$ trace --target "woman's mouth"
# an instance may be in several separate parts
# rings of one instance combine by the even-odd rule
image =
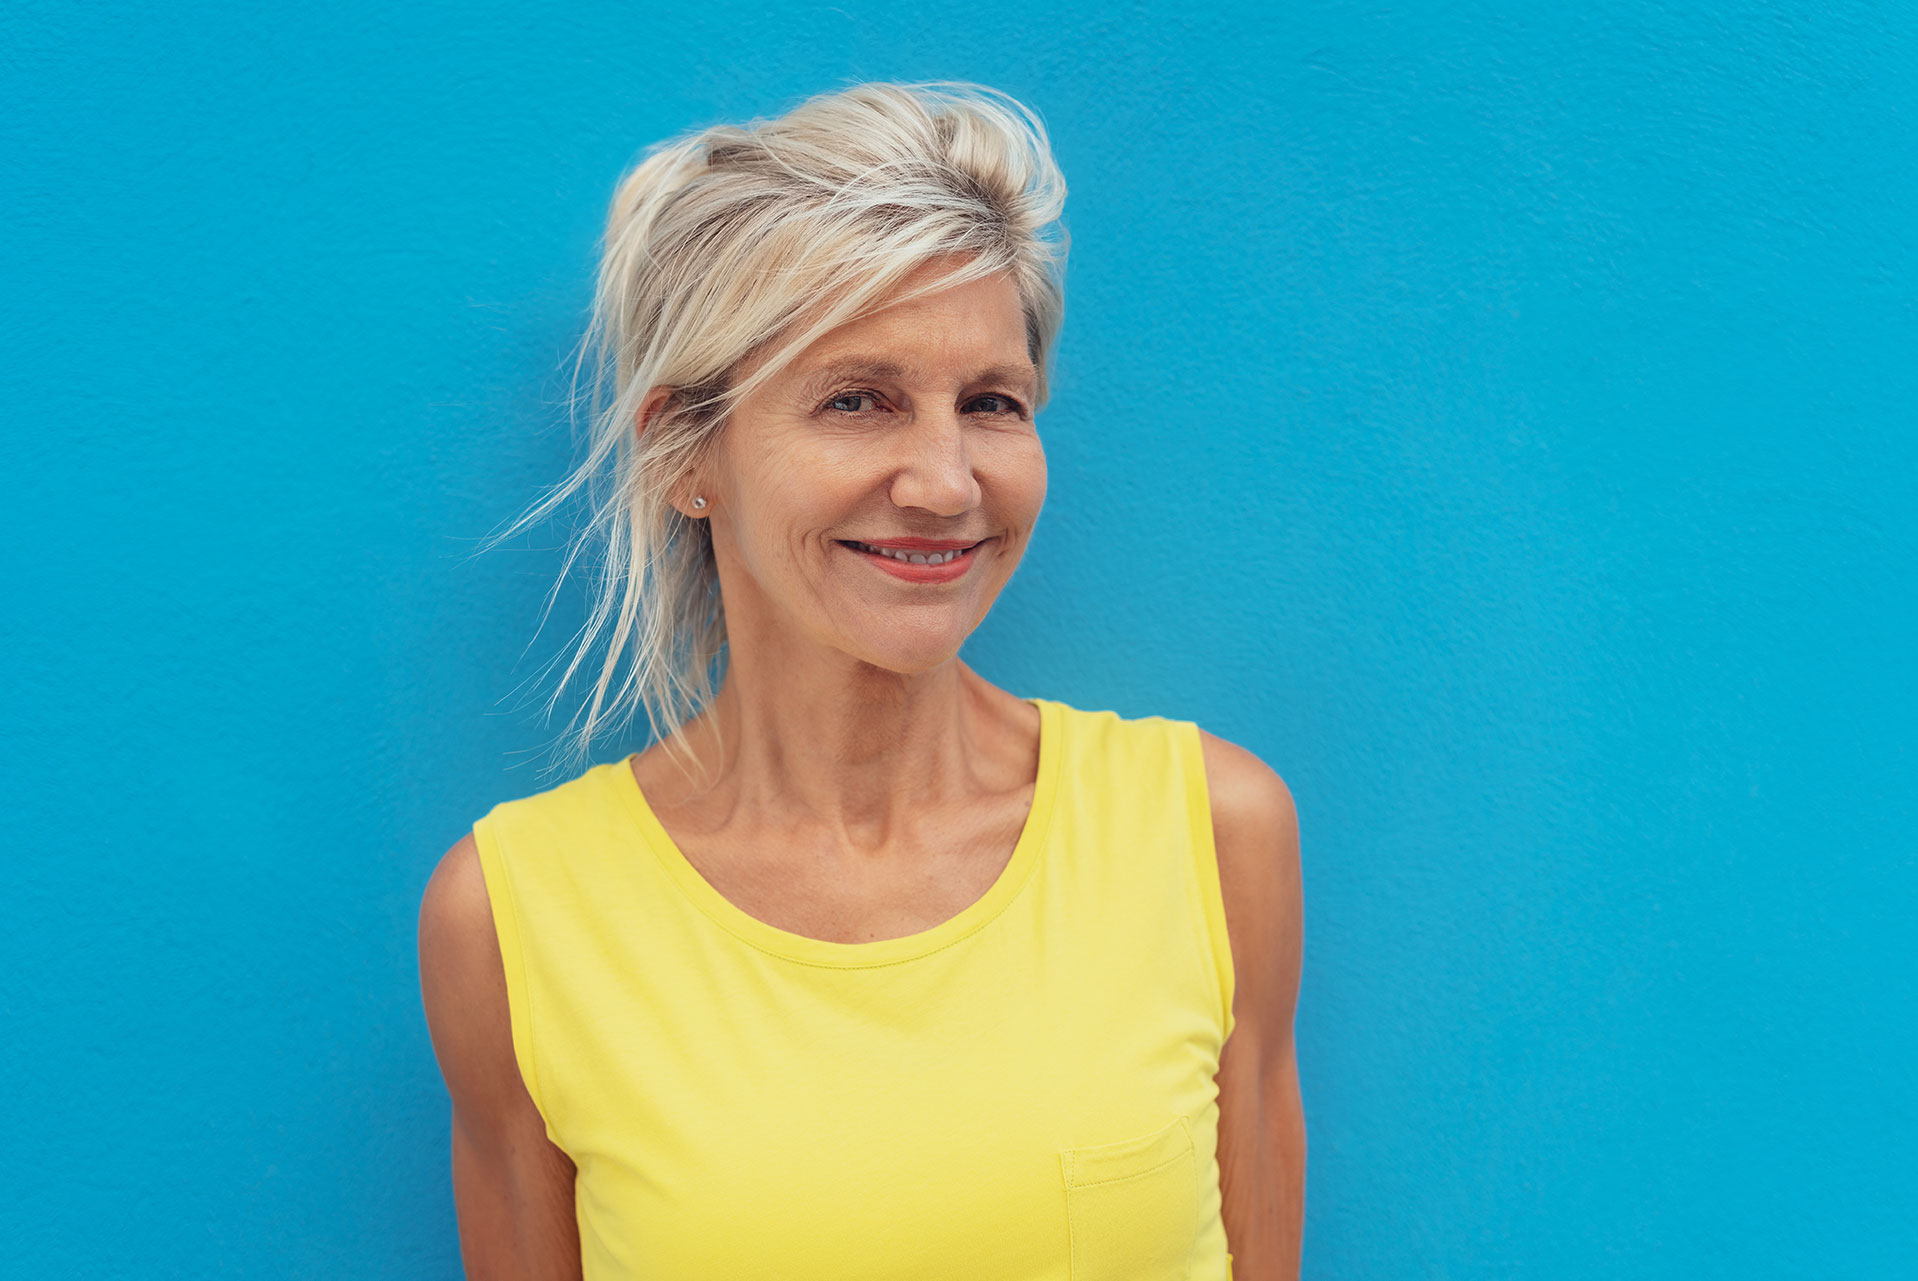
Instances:
[[[963,547],[932,548],[877,545],[842,539],[840,545],[855,553],[863,560],[899,579],[920,583],[942,583],[956,580],[968,571],[979,549],[992,540],[986,540]]]

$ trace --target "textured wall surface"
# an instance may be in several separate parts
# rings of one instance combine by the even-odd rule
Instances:
[[[1045,435],[1053,482],[1036,546],[966,656],[1001,685],[1090,707],[1187,717],[1258,752],[1289,781],[1302,815],[1309,946],[1298,1028],[1312,1143],[1305,1275],[1322,1279],[1891,1277],[1918,1259],[1913,796],[1918,25],[1909,6],[1622,4],[888,4],[139,6],[17,1],[0,14],[7,628],[0,1236],[20,1277],[457,1277],[444,1097],[419,1011],[413,945],[418,896],[434,860],[492,802],[537,789],[530,763],[547,737],[521,688],[577,624],[576,595],[533,637],[555,538],[467,556],[572,458],[559,401],[610,183],[644,143],[695,124],[770,112],[854,78],[976,78],[1011,90],[1045,114],[1071,187],[1069,313]]]

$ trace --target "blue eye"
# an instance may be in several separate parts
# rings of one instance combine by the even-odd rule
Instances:
[[[997,394],[989,394],[974,398],[974,406],[986,401],[989,407],[982,412],[997,414],[1001,413],[1020,414],[1023,407],[1015,400],[1009,397]]]
[[[842,393],[826,403],[827,407],[849,413],[865,412],[857,408],[844,408],[846,402],[871,401],[876,405],[876,398],[869,393],[861,392]]]

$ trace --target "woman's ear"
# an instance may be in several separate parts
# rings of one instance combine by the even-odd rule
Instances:
[[[668,386],[657,386],[650,390],[635,415],[635,429],[636,435],[642,436],[648,427],[666,407],[676,389]]]
[[[702,493],[703,479],[699,468],[695,466],[672,486],[667,495],[668,504],[689,519],[700,519],[710,513],[710,496]],[[647,394],[635,414],[635,435],[639,438],[667,411],[683,389],[662,385],[653,387]],[[703,500],[695,504],[695,497]]]

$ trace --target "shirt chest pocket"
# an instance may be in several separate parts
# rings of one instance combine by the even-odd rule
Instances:
[[[1151,1133],[1114,1143],[1060,1150],[1069,1228],[1071,1281],[1185,1281],[1198,1230],[1198,1183],[1196,1159],[1187,1119],[1183,1115]]]

